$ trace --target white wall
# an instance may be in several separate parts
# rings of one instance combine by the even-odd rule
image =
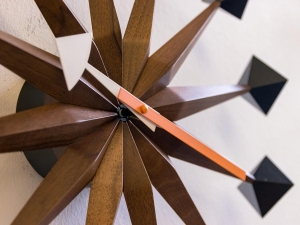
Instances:
[[[217,13],[172,83],[172,85],[202,85],[233,84],[237,83],[251,57],[255,55],[290,80],[267,117],[253,107],[241,97],[177,122],[183,127],[213,148],[250,172],[264,156],[268,155],[295,184],[283,199],[262,219],[238,190],[239,181],[174,159],[174,165],[198,208],[208,225],[294,225],[299,224],[300,195],[299,190],[300,173],[298,169],[300,157],[300,116],[300,43],[300,0],[250,0],[243,18],[239,20],[220,9]],[[10,223],[41,181],[42,179],[30,166],[22,153],[0,154],[0,225],[6,225]],[[0,29],[53,53],[57,52],[52,33],[32,0],[0,0]],[[199,0],[157,0],[156,4],[152,39],[151,54],[156,50],[207,6]],[[23,80],[0,66],[0,116],[15,113],[16,103]],[[86,188],[52,223],[56,225],[69,225],[84,224],[89,192]],[[155,192],[158,224],[183,224],[159,195]],[[87,0],[66,0],[90,30],[89,16]],[[125,30],[133,0],[115,0],[120,19],[122,30]],[[115,224],[130,224],[123,199]]]

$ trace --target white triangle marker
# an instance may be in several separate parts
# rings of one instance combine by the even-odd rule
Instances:
[[[91,33],[85,33],[81,34],[56,38],[56,41],[59,52],[61,64],[62,64],[63,71],[68,89],[71,90],[76,84],[79,80],[83,73],[87,65],[90,54],[92,41],[92,37]]]

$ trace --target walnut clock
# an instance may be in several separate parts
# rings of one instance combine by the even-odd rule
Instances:
[[[30,92],[37,93],[32,99],[42,96],[41,106],[23,111],[0,119],[0,153],[19,151],[29,152],[36,159],[40,159],[34,154],[46,148],[67,147],[58,158],[57,151],[51,149],[47,154],[38,156],[51,160],[48,154],[56,154],[57,161],[50,170],[45,172],[45,178],[15,219],[12,225],[37,224],[48,224],[90,183],[90,194],[86,224],[113,224],[122,193],[125,198],[132,224],[157,224],[152,190],[152,186],[157,190],[186,225],[205,224],[205,220],[197,209],[171,162],[169,156],[242,180],[241,191],[251,191],[245,195],[253,197],[250,201],[263,217],[273,206],[294,184],[266,157],[251,174],[247,172],[194,137],[173,122],[238,96],[242,95],[254,105],[267,114],[287,80],[254,56],[238,85],[228,85],[209,87],[167,87],[218,8],[222,8],[240,19],[247,4],[247,0],[211,1],[207,8],[151,56],[149,56],[149,48],[155,0],[135,0],[126,31],[123,38],[113,0],[89,0],[93,31],[92,35],[85,29],[62,0],[34,0],[55,36],[60,57],[54,56],[19,39],[0,31],[0,63],[7,68],[26,80],[20,96],[18,106],[19,110],[24,109],[22,97],[29,101]]]

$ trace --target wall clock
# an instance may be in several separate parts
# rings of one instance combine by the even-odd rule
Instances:
[[[219,6],[219,2],[213,3],[183,30],[149,58],[147,54],[149,43],[154,1],[137,1],[134,6],[131,18],[122,43],[116,15],[111,1],[90,1],[94,39],[88,61],[82,77],[70,92],[67,88],[63,74],[69,79],[67,68],[61,60],[16,38],[1,32],[1,64],[27,80],[27,81],[61,102],[11,116],[2,119],[1,151],[5,152],[37,149],[65,145],[69,147],[15,220],[13,224],[39,224],[48,223],[93,179],[87,220],[87,224],[95,222],[101,224],[112,223],[123,190],[133,224],[156,224],[151,185],[155,187],[186,224],[205,224],[170,162],[168,155],[235,177],[252,184],[260,213],[264,215],[273,205],[293,184],[266,158],[259,166],[254,174],[248,173],[194,138],[168,120],[177,120],[241,94],[248,92],[258,107],[267,112],[286,80],[259,60],[253,58],[239,85],[202,89],[188,87],[166,88],[192,46]],[[85,31],[63,2],[36,1],[46,20],[57,38],[70,38],[68,43],[81,35],[85,35]],[[272,190],[276,190],[274,182],[280,186],[280,192],[270,198],[260,191],[270,186]],[[263,80],[256,72],[265,70]],[[158,126],[154,133],[149,127]],[[26,67],[21,67],[19,62],[23,62]],[[110,79],[106,79],[102,74],[107,74]],[[262,96],[267,91],[269,97]],[[21,141],[15,143],[16,138]],[[117,86],[118,92],[114,92]]]

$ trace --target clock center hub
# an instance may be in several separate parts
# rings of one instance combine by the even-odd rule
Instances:
[[[118,116],[122,122],[127,122],[129,120],[129,116],[133,116],[133,114],[125,105],[121,104],[117,107],[117,112]]]

